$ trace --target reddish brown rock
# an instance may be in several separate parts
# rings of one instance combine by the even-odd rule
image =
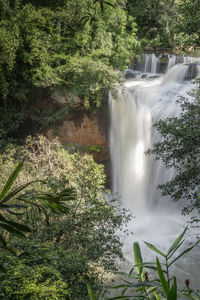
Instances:
[[[50,139],[57,137],[62,144],[71,152],[78,151],[84,153],[88,153],[93,155],[94,159],[97,163],[103,163],[105,166],[105,171],[107,175],[107,181],[106,183],[107,187],[110,187],[110,161],[108,143],[108,118],[107,111],[101,112],[94,115],[88,113],[84,111],[75,111],[65,116],[65,117],[61,123],[57,125],[55,129],[51,128],[46,132],[46,136]]]
[[[89,118],[87,115],[83,115],[81,122],[77,125],[75,120],[65,120],[62,125],[59,129],[58,135],[61,142],[80,143],[78,144],[87,145],[92,145],[105,146],[106,144],[106,136],[102,133],[98,124],[97,119],[93,118]]]
[[[76,143],[84,145],[88,145],[107,146],[107,139],[105,130],[99,124],[99,120],[97,116],[95,117],[80,112],[78,113],[73,113],[67,116],[63,121],[61,125],[57,126],[56,133],[61,143],[69,142],[67,143]],[[55,134],[53,129],[49,129],[47,132],[47,136],[51,139]]]
[[[61,124],[57,126],[56,130],[52,129],[52,128],[47,131],[46,134],[49,139],[54,138],[57,136],[60,142],[66,145],[69,144],[74,144],[74,146],[77,150],[93,154],[94,158],[97,162],[101,162],[105,161],[109,159],[109,155],[107,139],[107,134],[108,128],[107,119],[105,113],[100,113],[94,116],[80,111],[78,112],[73,112],[66,116]]]

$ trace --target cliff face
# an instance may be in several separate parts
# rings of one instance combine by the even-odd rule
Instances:
[[[77,151],[92,154],[96,162],[104,164],[105,168],[105,172],[107,175],[107,187],[110,187],[110,161],[108,143],[108,130],[109,124],[108,119],[108,112],[107,107],[104,111],[96,113],[95,115],[89,113],[84,110],[78,110],[70,113],[64,117],[62,121],[55,129],[51,128],[47,130],[46,135],[49,139],[53,138],[57,136],[59,140],[70,152]]]
[[[107,141],[106,132],[104,128],[100,128],[99,121],[98,117],[93,117],[83,112],[78,112],[80,113],[73,113],[66,117],[63,122],[62,125],[58,126],[58,134],[59,140],[63,143],[77,143],[82,145],[86,145],[90,146],[95,145],[102,147],[107,145]],[[51,136],[51,129],[49,133]]]
[[[57,94],[52,97],[48,95],[45,97],[36,99],[34,105],[29,111],[29,118],[25,124],[19,129],[19,136],[24,138],[28,135],[43,134],[49,139],[58,138],[58,139],[70,153],[78,151],[81,153],[88,153],[93,155],[95,161],[98,163],[104,164],[105,168],[105,172],[107,175],[107,187],[110,187],[111,169],[108,140],[109,123],[108,102],[106,95],[104,101],[103,110],[95,113],[89,111],[85,109],[80,98],[71,94],[66,89],[59,94]],[[58,113],[63,110],[64,110],[60,118],[56,118]],[[48,118],[55,122],[46,122]],[[35,109],[36,106],[37,112]]]

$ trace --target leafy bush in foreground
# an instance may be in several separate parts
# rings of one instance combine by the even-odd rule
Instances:
[[[104,189],[105,177],[103,170],[103,166],[96,164],[91,156],[87,155],[82,156],[78,154],[69,154],[57,140],[49,141],[44,137],[40,136],[35,138],[28,138],[25,146],[16,148],[10,145],[4,153],[0,157],[0,165],[2,166],[6,164],[7,168],[3,168],[0,177],[0,183],[5,182],[10,172],[16,165],[18,161],[24,159],[24,165],[15,182],[14,187],[33,180],[43,180],[46,182],[45,186],[39,181],[28,187],[23,197],[27,199],[31,198],[35,190],[48,194],[57,191],[57,194],[70,185],[75,191],[77,200],[69,201],[67,206],[69,210],[68,214],[58,216],[53,212],[47,213],[51,226],[46,226],[43,219],[44,217],[38,213],[38,209],[33,207],[27,210],[26,214],[20,217],[23,222],[32,225],[33,231],[28,238],[36,243],[39,238],[40,243],[52,242],[55,247],[62,247],[63,251],[63,256],[67,256],[72,253],[84,260],[79,263],[75,264],[75,282],[70,270],[70,266],[63,262],[66,268],[66,274],[61,276],[63,281],[67,280],[68,287],[73,292],[72,294],[75,299],[86,299],[86,281],[90,281],[94,288],[100,280],[100,275],[105,271],[115,267],[115,262],[116,258],[122,258],[120,238],[116,231],[122,229],[128,218],[125,217],[125,211],[120,210],[114,200],[109,204],[103,194]],[[83,287],[80,294],[76,284]],[[18,243],[19,248],[23,253],[23,246]],[[19,286],[23,289],[23,283]],[[59,272],[61,272],[61,267],[59,267]],[[28,251],[31,253],[31,247]]]
[[[48,241],[43,243],[39,239],[35,238],[33,240],[25,239],[19,242],[15,239],[12,243],[15,247],[20,248],[20,254],[18,257],[14,256],[0,254],[0,259],[5,266],[6,272],[0,274],[0,298],[5,299],[83,299],[87,298],[85,285],[87,280],[95,289],[95,281],[98,285],[98,278],[93,274],[88,265],[88,259],[80,254],[78,249],[75,251],[65,249],[58,243]]]
[[[38,214],[44,213],[45,217],[48,225],[49,225],[48,210],[58,214],[64,214],[69,213],[69,209],[66,204],[67,202],[75,200],[74,192],[73,189],[68,188],[60,192],[54,193],[39,193],[35,191],[28,196],[32,199],[27,199],[27,194],[22,192],[27,189],[25,188],[29,187],[36,182],[39,182],[36,180],[32,181],[19,186],[10,192],[12,186],[17,178],[23,166],[23,163],[19,163],[13,171],[4,186],[0,194],[0,245],[1,249],[7,250],[16,255],[18,250],[10,246],[10,240],[13,236],[22,237],[26,237],[26,234],[31,232],[30,227],[25,223],[21,221],[22,217],[27,211],[33,207],[38,209]],[[4,267],[0,265],[1,270],[5,271]],[[44,182],[40,181],[44,186]],[[20,221],[19,223],[18,218]]]

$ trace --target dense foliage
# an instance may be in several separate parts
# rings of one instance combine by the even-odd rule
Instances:
[[[71,212],[68,206],[68,202],[76,199],[72,188],[67,188],[59,192],[57,191],[53,193],[42,193],[35,190],[31,194],[23,193],[26,189],[35,183],[38,182],[45,184],[45,182],[37,180],[34,180],[18,186],[17,188],[13,189],[12,188],[19,174],[19,173],[23,166],[23,163],[19,163],[13,171],[4,185],[0,194],[0,242],[2,249],[9,251],[14,254],[17,254],[18,252],[16,248],[10,247],[10,240],[9,236],[25,237],[27,233],[31,233],[31,228],[27,226],[27,222],[24,224],[21,219],[24,214],[33,207],[38,209],[39,213],[42,212],[45,216],[46,221],[49,226],[48,209],[54,213],[60,214],[65,213],[65,214]],[[20,222],[18,222],[14,216],[20,216]],[[5,271],[4,266],[0,264],[0,269]]]
[[[144,46],[150,46],[155,49],[170,50],[181,50],[194,49],[200,46],[199,34],[200,22],[199,15],[200,17],[200,4],[199,0],[160,0],[147,0],[143,1],[135,0],[127,0],[127,10],[129,14],[135,18],[138,28],[138,37]]]
[[[11,241],[12,246],[17,247],[21,253],[18,259],[9,256],[3,263],[7,264],[8,269],[1,279],[6,280],[10,273],[11,265],[20,272],[15,274],[21,278],[19,286],[13,284],[10,291],[1,291],[7,295],[25,295],[31,292],[31,284],[37,283],[40,277],[44,292],[48,285],[58,293],[64,293],[66,288],[69,293],[68,288],[76,299],[84,299],[86,291],[86,280],[94,286],[100,283],[100,277],[101,273],[115,267],[115,260],[122,257],[120,238],[116,231],[123,228],[126,221],[125,211],[119,209],[114,201],[109,205],[103,194],[105,179],[102,166],[95,163],[92,157],[88,155],[70,154],[65,150],[57,140],[49,141],[43,137],[32,138],[28,137],[26,146],[18,147],[8,146],[6,151],[0,157],[0,164],[8,166],[1,172],[0,179],[1,185],[6,180],[18,161],[24,159],[24,166],[15,181],[14,187],[33,180],[42,180],[47,184],[37,181],[26,190],[25,194],[20,195],[22,200],[31,201],[35,191],[42,191],[46,196],[56,191],[58,193],[69,186],[75,189],[76,199],[67,202],[67,213],[58,215],[52,212],[48,214],[48,219],[51,225],[47,226],[45,220],[47,216],[39,214],[37,207],[29,207],[24,215],[12,217],[20,220],[30,225],[33,230],[25,244],[15,240]],[[27,273],[33,264],[37,273],[31,272],[29,277],[22,275],[25,269]],[[32,293],[33,299],[37,299],[37,286],[32,286]],[[48,273],[44,278],[38,267],[38,259],[40,259],[41,269]],[[56,290],[60,281],[63,290]],[[49,282],[50,273],[56,279]],[[43,247],[48,250],[40,252]],[[55,268],[51,266],[54,260]],[[29,259],[33,260],[31,265]],[[28,252],[30,257],[26,256]]]
[[[174,1],[162,0],[146,0],[141,2],[140,0],[136,0],[132,1],[128,1],[127,4],[128,13],[135,17],[138,28],[138,36],[142,43],[146,46],[150,44],[153,47],[161,48],[166,49],[174,47],[174,25],[176,18],[175,16]]]
[[[199,27],[200,21],[200,1],[198,0],[181,0],[179,3],[178,9],[179,15],[179,21],[177,25],[177,31],[179,34],[179,41],[177,41],[178,45],[183,48],[187,48],[189,46],[193,48],[198,47],[200,46],[200,25]]]
[[[47,114],[46,118],[50,120],[60,116],[45,108],[54,106],[54,95],[61,90],[69,90],[73,96],[80,96],[82,105],[93,112],[102,107],[103,98],[111,88],[115,86],[118,81],[116,69],[122,70],[126,68],[138,49],[149,45],[157,49],[199,47],[199,0],[193,1],[189,0],[185,1],[147,0],[143,1],[133,0],[112,0],[108,1],[96,0],[25,1],[21,0],[10,1],[0,0],[0,98],[1,136],[5,138],[22,135],[24,124],[35,122],[41,126],[49,125],[41,122],[42,116]],[[35,108],[40,101],[40,112]],[[74,108],[72,103],[70,109]],[[63,114],[67,113],[67,109]]]
[[[0,259],[4,264],[6,271],[0,274],[1,282],[0,295],[2,299],[71,299],[71,292],[72,292],[67,283],[68,278],[61,273],[59,269],[63,269],[66,267],[65,273],[70,272],[71,274],[70,279],[71,281],[74,275],[68,264],[74,262],[73,258],[65,251],[60,247],[56,247],[51,243],[43,243],[32,240],[34,241],[20,242],[21,255],[19,257],[8,255],[1,255]],[[76,256],[75,260],[77,265],[80,262]]]
[[[0,98],[1,134],[12,135],[25,120],[33,118],[36,100],[44,101],[47,97],[52,103],[51,95],[58,89],[68,89],[72,94],[80,96],[83,103],[87,102],[87,106],[94,110],[100,107],[104,92],[109,90],[118,80],[115,72],[116,68],[124,69],[128,65],[130,57],[134,56],[134,51],[139,44],[136,38],[136,25],[133,18],[129,17],[123,8],[123,3],[113,1],[113,5],[101,5],[100,1],[87,0],[81,1],[62,1],[58,2],[30,1],[14,1],[13,6],[11,1],[0,0],[1,9],[0,22],[0,54],[1,58],[0,65]]]

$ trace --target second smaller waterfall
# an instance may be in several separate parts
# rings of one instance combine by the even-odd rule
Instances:
[[[154,54],[150,54],[152,55],[145,54],[144,57],[144,68],[143,72],[146,73],[153,73],[153,74],[157,73],[157,69],[159,58]]]
[[[200,66],[200,58],[192,57],[177,55],[170,54],[166,54],[163,56],[162,54],[158,55],[154,54],[143,54],[142,56],[138,58],[134,64],[129,70],[132,70],[142,72],[144,77],[145,76],[144,74],[149,74],[147,73],[154,74],[164,74],[168,72],[173,67],[178,64],[193,65],[194,68],[195,64],[197,67]],[[196,77],[196,73],[194,72],[193,72],[190,79]]]

